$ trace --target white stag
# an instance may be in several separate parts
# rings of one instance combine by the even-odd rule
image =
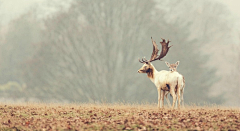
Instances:
[[[179,78],[180,77],[182,77],[182,81],[183,80],[181,84],[181,88],[177,88],[177,90],[180,90],[181,96],[180,95],[182,104],[183,108],[184,106],[184,101],[183,97],[185,85],[185,80],[184,76],[180,74]],[[177,72],[177,68],[180,62],[178,60],[175,64],[171,64],[167,62],[165,62],[168,67],[169,67],[169,71],[173,72]],[[165,94],[166,99],[169,107],[170,106],[171,106],[170,102],[168,98],[169,91],[168,90]]]
[[[154,83],[157,88],[158,92],[158,108],[160,108],[164,107],[164,96],[166,91],[169,91],[171,94],[173,98],[173,103],[172,107],[173,109],[176,101],[176,97],[180,98],[180,94],[179,90],[176,89],[179,88],[180,88],[182,80],[182,79],[178,77],[180,73],[176,72],[171,72],[164,70],[158,72],[152,64],[151,62],[152,62],[156,60],[161,60],[167,53],[170,47],[168,47],[169,41],[165,43],[165,39],[161,39],[164,41],[160,42],[162,46],[162,50],[159,56],[158,53],[159,50],[158,50],[156,42],[152,38],[153,50],[150,60],[146,60],[144,57],[141,61],[139,60],[140,63],[144,63],[144,64],[138,71],[138,73],[147,73],[147,77]],[[180,100],[179,98],[178,108],[180,108]],[[177,92],[177,97],[176,95]],[[161,103],[160,101],[161,99]]]

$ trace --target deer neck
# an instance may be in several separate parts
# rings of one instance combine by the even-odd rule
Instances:
[[[149,71],[147,71],[147,77],[154,83],[156,73],[158,72],[152,64],[151,65],[149,69]]]

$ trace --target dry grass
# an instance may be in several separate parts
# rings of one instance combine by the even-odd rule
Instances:
[[[172,110],[168,108],[157,110],[156,105],[150,104],[147,105],[143,104],[103,104],[99,105],[91,104],[53,104],[31,103],[26,104],[0,104],[0,128],[3,130],[7,130],[11,129],[16,130],[82,130],[148,130],[156,129],[161,130],[230,130],[228,129],[236,130],[240,129],[240,108],[231,108],[212,106],[199,107],[195,106],[187,106],[186,108],[179,110]]]

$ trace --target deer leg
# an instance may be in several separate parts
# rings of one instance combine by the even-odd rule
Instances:
[[[161,94],[161,89],[159,88],[157,88],[158,92],[158,107],[160,110],[160,105],[161,107],[160,103],[161,104],[160,102]]]
[[[178,109],[180,109],[181,98],[179,97],[181,96],[180,87],[177,91],[177,95],[178,99],[177,97],[178,101]]]
[[[176,98],[175,109],[177,107],[178,99],[177,100],[177,96],[176,94]]]
[[[169,107],[171,107],[170,100],[169,102],[168,96],[169,92],[168,90],[165,94],[166,100],[168,104]]]
[[[182,105],[184,108],[184,98],[183,97],[184,89],[182,89],[181,92],[181,97]]]
[[[162,103],[161,107],[164,108],[164,99],[165,91],[163,90],[161,90],[161,105]]]
[[[176,95],[174,89],[175,88],[170,88],[170,92],[173,98],[172,110],[173,108],[174,110],[174,106],[176,101]]]

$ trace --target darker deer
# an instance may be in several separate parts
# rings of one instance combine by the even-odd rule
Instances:
[[[184,101],[183,97],[185,85],[185,80],[184,76],[180,74],[179,78],[180,77],[182,77],[182,81],[183,80],[180,87],[182,87],[176,90],[180,90],[181,96],[180,95],[182,104],[183,108],[184,106]],[[167,62],[165,62],[168,67],[169,67],[169,71],[173,72],[177,72],[177,68],[180,62],[178,60],[175,64],[171,64]],[[170,106],[171,106],[170,102],[168,98],[169,91],[168,90],[165,94],[166,99],[169,107]]]
[[[158,48],[156,42],[152,38],[153,50],[150,60],[145,59],[147,58],[142,58],[142,60],[139,59],[139,62],[144,64],[138,71],[138,73],[146,73],[148,78],[154,83],[158,91],[158,108],[160,108],[164,107],[164,96],[166,91],[169,91],[173,98],[173,103],[172,107],[173,109],[176,101],[176,97],[180,98],[180,92],[177,91],[175,94],[176,88],[180,88],[182,78],[178,78],[179,74],[178,72],[170,72],[165,70],[157,71],[151,62],[158,60],[160,60],[164,57],[165,57],[169,50],[169,48],[172,46],[168,46],[170,41],[167,41],[166,43],[165,39],[162,39],[162,42],[160,42],[162,46],[162,49],[160,55],[158,55]],[[180,108],[180,100],[179,98],[178,108]],[[177,92],[177,96],[176,94]],[[161,103],[160,101],[161,99]]]

